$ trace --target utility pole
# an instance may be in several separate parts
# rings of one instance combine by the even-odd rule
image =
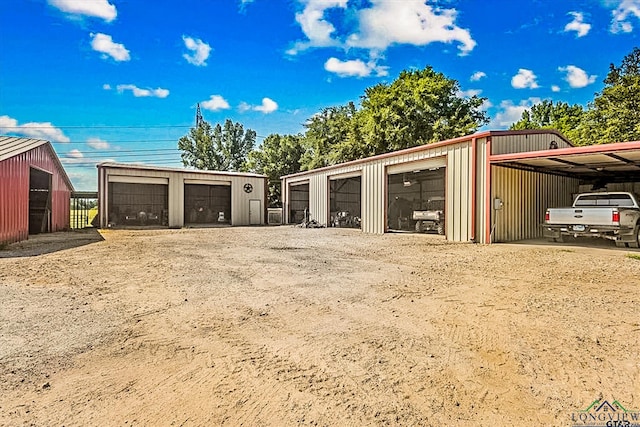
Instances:
[[[196,128],[198,128],[202,125],[204,121],[202,116],[200,106],[198,102],[197,106],[196,119]]]

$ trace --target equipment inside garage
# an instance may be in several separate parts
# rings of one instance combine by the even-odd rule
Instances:
[[[108,220],[110,225],[135,225],[140,226],[167,225],[168,221],[168,186],[164,184],[150,184],[130,183],[112,182],[109,183],[108,208],[109,216]]]
[[[361,176],[348,178],[331,180],[329,188],[330,192],[330,221],[332,226],[337,227],[360,228],[361,224]]]
[[[184,201],[185,223],[190,224],[208,224],[229,223],[231,216],[231,185],[213,185],[191,184],[185,184],[184,189]]]
[[[388,175],[388,200],[387,223],[389,231],[400,231],[433,232],[444,235],[445,217],[445,167],[427,169]]]
[[[289,223],[295,224],[302,223],[305,218],[305,212],[307,212],[309,208],[309,184],[291,185],[289,189]]]

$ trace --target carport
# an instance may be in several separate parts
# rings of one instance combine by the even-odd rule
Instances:
[[[494,155],[488,156],[491,167],[490,200],[486,207],[492,212],[486,217],[491,219],[486,229],[492,242],[518,240],[522,238],[532,238],[541,237],[542,231],[540,226],[543,222],[546,209],[571,205],[575,195],[582,192],[599,191],[624,191],[640,193],[640,141],[631,142],[575,147],[516,153]]]

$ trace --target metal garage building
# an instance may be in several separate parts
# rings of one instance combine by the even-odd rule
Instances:
[[[438,201],[444,205],[444,235],[451,241],[472,241],[482,243],[528,239],[542,236],[541,224],[547,207],[570,205],[581,181],[579,176],[521,165],[514,161],[520,154],[541,151],[578,150],[558,132],[546,131],[489,131],[427,145],[412,148],[282,177],[284,223],[298,223],[307,209],[311,218],[322,224],[334,225],[341,211],[358,211],[361,230],[370,233],[382,233],[396,229],[412,229],[406,223],[413,210],[428,209],[427,204]],[[340,191],[346,185],[349,191]]]
[[[101,228],[117,226],[159,226],[178,227],[200,225],[265,225],[266,205],[267,177],[263,175],[243,173],[178,169],[114,163],[100,163],[98,167],[99,218]]]
[[[6,136],[0,136],[0,243],[8,243],[27,239],[29,234],[59,231],[70,227],[70,199],[73,188],[72,184],[54,150],[50,142],[44,140]]]

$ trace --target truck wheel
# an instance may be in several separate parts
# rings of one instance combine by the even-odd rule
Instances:
[[[418,232],[423,232],[422,221],[417,221],[415,225],[415,231]]]
[[[551,239],[553,242],[558,243],[563,243],[564,241],[564,239],[562,235],[557,236],[559,237],[555,237]]]
[[[634,238],[633,242],[631,242],[630,241],[629,246],[635,248],[639,248],[640,246],[640,225],[637,225],[635,229]]]

